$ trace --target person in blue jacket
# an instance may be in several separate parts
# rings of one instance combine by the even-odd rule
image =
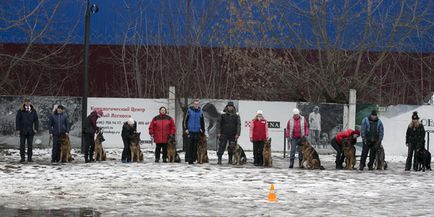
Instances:
[[[60,150],[59,137],[62,133],[68,135],[69,133],[69,123],[67,115],[65,113],[65,109],[62,105],[58,105],[53,115],[49,117],[49,132],[53,139],[52,152],[52,158],[51,162],[59,162],[60,160]]]
[[[189,108],[188,108],[184,123],[184,128],[189,137],[189,143],[186,154],[186,160],[189,164],[193,164],[196,161],[197,157],[197,145],[199,141],[201,133],[205,133],[205,125],[204,120],[203,113],[200,107],[200,101],[197,99],[193,101],[193,105]]]
[[[383,125],[380,119],[379,119],[375,110],[373,110],[370,115],[371,116],[366,117],[362,120],[361,131],[361,136],[363,140],[363,145],[360,163],[359,170],[363,170],[364,169],[368,152],[370,152],[369,156],[370,154],[368,165],[369,170],[373,170],[373,165],[377,151],[380,146],[383,139],[384,134],[384,130]]]

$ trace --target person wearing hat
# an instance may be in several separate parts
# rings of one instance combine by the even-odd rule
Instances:
[[[320,143],[321,125],[321,116],[319,112],[319,107],[317,106],[315,106],[313,110],[314,111],[310,113],[309,118],[309,127],[312,145],[315,146],[317,146],[319,149]]]
[[[186,161],[190,164],[194,164],[192,163],[196,161],[197,155],[197,146],[200,138],[200,134],[205,132],[205,124],[204,120],[203,113],[200,107],[200,101],[197,99],[193,101],[193,105],[189,108],[188,108],[186,116],[184,120],[184,129],[186,129],[186,132],[189,138],[189,143],[187,148],[186,157]]]
[[[408,148],[408,153],[406,161],[405,170],[405,171],[409,171],[411,168],[413,155],[415,155],[416,150],[420,147],[424,147],[425,143],[425,132],[423,124],[420,122],[419,117],[417,112],[413,112],[412,116],[412,120],[408,127],[406,134],[406,145]],[[416,157],[414,157],[413,165],[413,169],[417,172],[416,163]]]
[[[94,109],[86,118],[84,124],[83,139],[84,137],[84,153],[85,163],[94,162],[93,155],[95,147],[95,139],[94,141],[95,134],[99,132],[100,130],[96,123],[98,118],[102,117],[104,112],[100,109]]]
[[[299,167],[302,168],[302,163],[303,157],[301,148],[299,145],[301,138],[306,137],[309,135],[308,126],[308,124],[304,117],[300,115],[300,111],[296,108],[294,108],[292,112],[293,116],[287,121],[286,135],[285,135],[288,140],[288,149],[290,149],[290,163],[289,168],[293,168],[296,148],[297,148],[298,151]]]
[[[25,145],[27,140],[27,152],[28,162],[33,162],[32,157],[33,149],[32,149],[34,133],[35,135],[39,129],[39,124],[38,115],[35,109],[28,98],[25,98],[23,104],[17,112],[16,119],[16,130],[20,137],[20,156],[21,158],[20,163],[25,162]]]
[[[357,130],[348,129],[348,130],[341,132],[340,132],[331,140],[331,144],[333,148],[337,151],[335,163],[336,165],[336,169],[343,169],[343,165],[342,165],[345,159],[342,148],[342,142],[345,140],[350,140],[352,145],[354,145],[357,141],[357,137],[361,136],[360,135],[360,131],[356,129]]]
[[[121,136],[124,144],[124,148],[122,153],[121,160],[124,164],[125,163],[131,162],[131,158],[130,141],[134,133],[137,132],[137,123],[133,118],[129,118],[128,121],[124,122],[122,129]]]
[[[52,152],[52,158],[51,162],[59,162],[60,160],[60,151],[59,136],[62,134],[67,134],[68,136],[69,130],[69,123],[67,115],[64,112],[64,108],[62,105],[58,105],[55,110],[53,114],[49,118],[49,125],[48,123],[50,137],[54,138],[53,139]]]
[[[233,102],[231,100],[225,107],[222,114],[220,115],[220,119],[218,123],[217,129],[219,129],[219,135],[218,133],[219,141],[219,145],[217,154],[218,156],[218,164],[222,164],[222,156],[226,148],[228,142],[236,142],[240,136],[241,126],[241,122],[240,117],[237,113]],[[233,154],[228,150],[228,163],[232,165],[232,160]]]
[[[268,129],[268,125],[267,121],[263,116],[263,112],[262,110],[258,110],[255,117],[250,123],[250,140],[253,144],[254,164],[256,166],[262,166],[263,164],[263,149],[265,141],[267,140],[269,136]]]
[[[167,163],[167,148],[168,144],[169,136],[175,136],[176,128],[174,120],[168,114],[167,116],[167,111],[166,107],[162,106],[159,110],[159,114],[153,118],[149,126],[149,133],[152,138],[156,144],[155,155],[155,162],[159,162],[161,150],[162,150],[163,163]]]
[[[363,140],[363,144],[361,157],[360,161],[359,170],[363,170],[365,166],[367,156],[369,151],[369,159],[368,166],[369,170],[373,170],[373,164],[375,159],[376,153],[383,139],[384,134],[384,130],[383,125],[380,119],[378,118],[376,110],[373,110],[370,115],[371,116],[366,117],[362,120],[361,129],[361,136]]]

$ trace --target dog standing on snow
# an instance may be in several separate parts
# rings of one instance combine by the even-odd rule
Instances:
[[[143,162],[143,154],[140,148],[140,133],[136,132],[135,133],[134,132],[130,141],[131,158],[132,162]]]
[[[269,138],[269,139],[265,141],[263,149],[263,166],[266,167],[272,167],[272,163],[271,148],[271,138]]]

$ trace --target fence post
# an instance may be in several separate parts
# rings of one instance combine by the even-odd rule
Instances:
[[[286,141],[286,136],[285,138],[286,134],[286,129],[285,127],[283,132],[285,133],[283,134],[284,140],[284,156],[282,157],[286,158],[286,146],[287,148]]]

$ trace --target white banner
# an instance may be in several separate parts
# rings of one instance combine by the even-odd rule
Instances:
[[[256,101],[239,101],[239,112],[241,120],[241,134],[239,139],[239,143],[244,149],[249,150],[253,150],[253,145],[250,141],[249,134],[249,122],[255,117],[257,110],[262,110],[264,118],[268,121],[269,125],[269,135],[272,139],[272,151],[284,151],[284,128],[286,128],[287,122],[292,115],[292,110],[298,105],[294,102],[278,102]]]
[[[160,106],[164,106],[167,107],[168,99],[150,99],[128,98],[92,98],[94,97],[88,99],[87,114],[89,115],[92,110],[97,109],[102,109],[104,113],[103,117],[99,118],[96,125],[103,128],[104,136],[106,140],[104,143],[104,147],[115,148],[123,148],[123,144],[121,136],[122,126],[129,118],[133,118],[137,123],[137,131],[141,133],[141,140],[149,144],[151,141],[149,134],[149,124],[154,116],[158,115]]]

